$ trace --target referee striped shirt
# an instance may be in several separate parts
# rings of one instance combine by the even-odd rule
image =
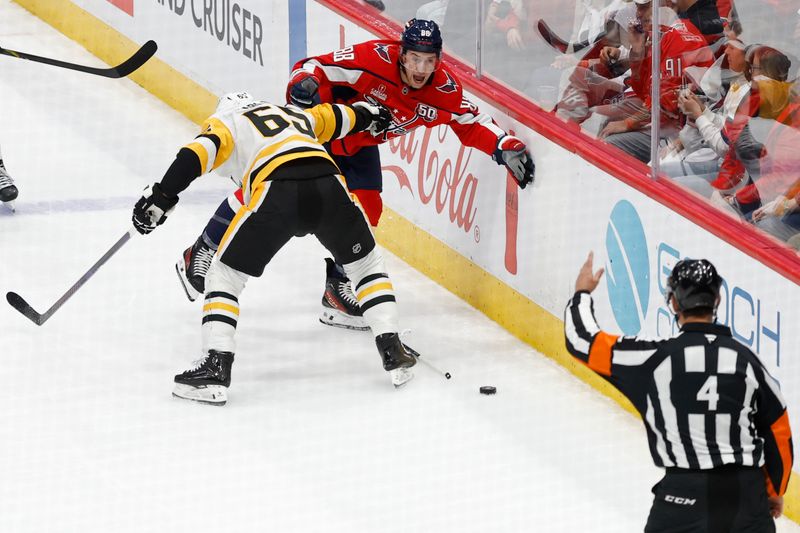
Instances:
[[[792,438],[785,403],[777,383],[754,353],[733,339],[729,328],[712,323],[686,323],[677,337],[657,340],[635,337],[619,337],[600,330],[594,315],[592,296],[581,290],[570,299],[565,314],[566,349],[576,358],[607,380],[628,398],[641,415],[645,425],[652,458],[657,466],[699,470],[711,469],[729,464],[764,467],[769,495],[783,495],[787,486],[793,459]]]

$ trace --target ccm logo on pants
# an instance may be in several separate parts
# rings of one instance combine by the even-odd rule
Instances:
[[[692,499],[688,498],[678,497],[670,495],[665,495],[665,501],[677,504],[684,505],[688,505],[690,506],[696,504],[696,499]]]

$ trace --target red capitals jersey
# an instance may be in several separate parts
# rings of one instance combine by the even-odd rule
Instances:
[[[331,53],[302,60],[295,65],[294,71],[301,69],[314,74],[320,81],[319,93],[322,102],[347,103],[363,100],[382,105],[390,110],[393,116],[393,123],[383,135],[375,137],[366,131],[346,137],[342,146],[334,146],[334,152],[350,156],[362,147],[382,143],[389,139],[407,134],[411,130],[420,126],[431,127],[441,124],[448,124],[464,145],[476,148],[490,155],[495,151],[498,138],[506,133],[489,116],[483,113],[463,95],[462,87],[456,76],[444,65],[434,72],[426,85],[419,89],[413,89],[401,81],[399,63],[400,41],[369,41],[341,49]]]
[[[691,22],[679,18],[670,26],[661,25],[660,58],[660,98],[661,108],[669,118],[676,119],[679,115],[677,102],[678,92],[682,86],[684,69],[690,66],[710,67],[715,60],[706,40]],[[651,53],[652,47],[648,37],[646,57],[638,64],[632,66],[631,87],[650,109],[652,104],[651,93],[652,82]]]

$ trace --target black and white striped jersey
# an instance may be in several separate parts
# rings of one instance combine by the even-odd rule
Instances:
[[[576,358],[607,380],[630,400],[643,418],[653,459],[657,466],[704,470],[728,464],[765,467],[769,494],[781,495],[785,492],[792,466],[792,440],[785,403],[777,383],[754,353],[733,339],[729,328],[711,323],[687,323],[677,337],[657,340],[634,337],[620,337],[601,331],[595,319],[591,294],[581,290],[572,297],[565,311],[565,330],[567,350]]]

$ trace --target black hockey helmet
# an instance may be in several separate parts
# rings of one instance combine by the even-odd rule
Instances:
[[[437,56],[441,56],[442,47],[443,43],[441,33],[438,24],[433,21],[413,18],[406,23],[401,39],[403,51],[409,50],[428,53],[432,52],[437,54]]]
[[[668,303],[674,294],[679,312],[683,312],[699,308],[715,310],[722,280],[715,268],[710,262],[704,259],[685,259],[678,262],[674,267],[667,281],[667,290],[665,296]]]

